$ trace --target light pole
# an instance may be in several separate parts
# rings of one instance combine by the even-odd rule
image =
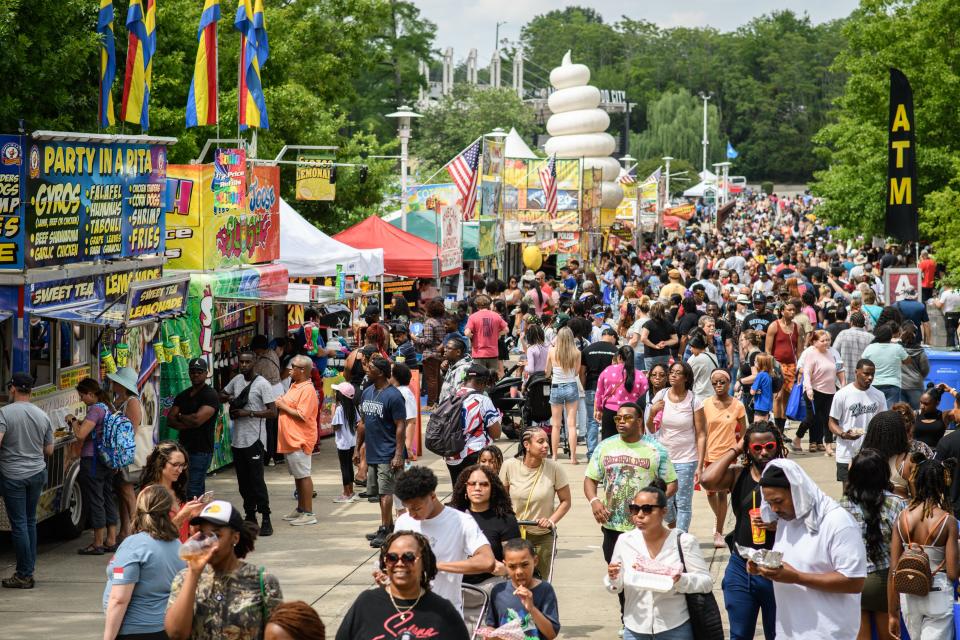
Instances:
[[[708,93],[700,92],[699,95],[703,102],[703,136],[702,140],[703,152],[703,158],[702,167],[704,174],[707,170],[707,158],[709,142],[708,139],[708,101],[712,98],[712,93]]]
[[[400,157],[401,165],[401,230],[407,231],[407,219],[406,196],[408,160],[408,146],[411,133],[411,122],[412,118],[419,118],[423,116],[414,112],[407,106],[403,105],[398,108],[398,111],[387,115],[386,117],[397,119],[398,125],[398,133],[401,144],[401,153]]]
[[[661,158],[665,164],[665,190],[666,204],[669,204],[670,200],[670,163],[674,158],[670,156],[665,156]],[[656,243],[659,244],[662,232],[663,216],[663,212],[659,205],[659,197],[658,199],[657,227],[656,230]]]
[[[507,24],[507,21],[498,21],[496,24],[495,47],[494,50],[495,53],[499,51],[499,30],[501,26]]]

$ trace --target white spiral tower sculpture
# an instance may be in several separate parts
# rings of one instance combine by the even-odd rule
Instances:
[[[596,87],[589,85],[590,71],[586,65],[572,63],[570,50],[564,56],[561,66],[554,68],[550,74],[550,82],[556,90],[548,97],[548,105],[552,113],[547,123],[547,130],[551,137],[545,145],[546,152],[562,159],[583,158],[584,169],[602,168],[602,208],[610,209],[616,208],[623,198],[623,191],[617,181],[620,171],[620,163],[609,155],[616,149],[615,139],[605,131],[611,123],[608,114],[600,108],[601,94]]]

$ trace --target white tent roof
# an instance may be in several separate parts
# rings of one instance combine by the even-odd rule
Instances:
[[[719,177],[714,173],[708,170],[705,170],[698,173],[699,177],[704,182],[709,182],[716,183]]]
[[[538,157],[525,142],[518,133],[515,128],[512,128],[506,138],[504,156],[510,158],[537,159]]]
[[[701,197],[705,195],[707,191],[717,192],[717,188],[716,185],[708,182],[702,182],[682,192],[684,197]]]
[[[280,198],[280,263],[286,266],[291,277],[326,276],[336,276],[336,265],[342,265],[344,274],[374,277],[384,273],[383,249],[355,249],[330,237],[307,221],[285,201]]]

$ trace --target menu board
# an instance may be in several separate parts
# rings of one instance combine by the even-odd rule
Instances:
[[[163,207],[166,167],[166,149],[161,145],[105,143],[35,141],[30,147],[27,176],[27,246],[24,263],[28,267],[39,267],[99,259],[108,259],[163,253],[165,240]]]

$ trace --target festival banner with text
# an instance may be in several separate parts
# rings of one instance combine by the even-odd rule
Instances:
[[[909,81],[901,71],[890,68],[890,90],[888,144],[888,170],[885,233],[904,242],[915,242],[919,240],[918,225],[917,177],[916,160],[916,145],[913,95]]]
[[[22,136],[0,135],[0,269],[21,269],[23,265],[24,196],[25,192],[24,177],[24,151]]]
[[[28,205],[25,267],[39,267],[99,259],[109,259],[163,253],[165,240],[164,195],[166,172],[166,150],[164,146],[141,144],[100,144],[81,142],[52,142],[39,140],[30,145],[27,181]]]

